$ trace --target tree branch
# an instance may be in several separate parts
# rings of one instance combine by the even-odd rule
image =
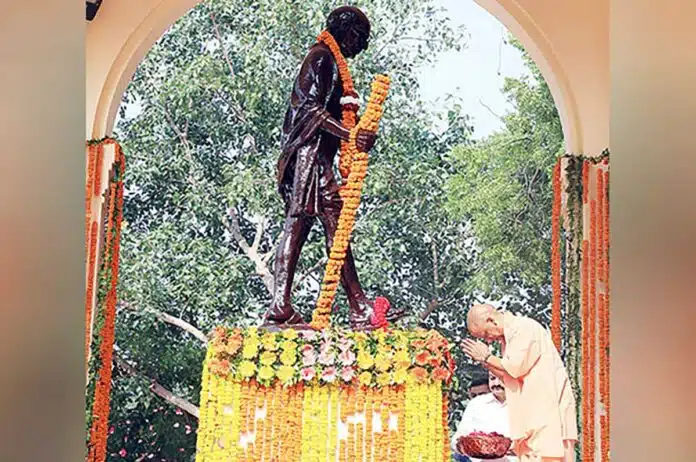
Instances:
[[[254,251],[258,252],[261,241],[263,235],[265,224],[265,217],[257,217],[258,220],[257,223],[255,236],[251,247]]]
[[[152,378],[139,371],[117,355],[114,355],[114,362],[118,368],[128,375],[133,376],[139,376],[147,379],[150,383],[149,389],[154,394],[160,397],[171,404],[186,412],[197,419],[199,418],[199,408],[187,400],[175,395]]]
[[[431,249],[433,261],[433,277],[435,292],[436,297],[438,297],[439,280],[439,268],[438,259],[437,246],[434,237],[431,242]]]
[[[419,323],[424,323],[427,319],[435,310],[440,304],[437,298],[433,298],[428,304],[428,305],[426,309],[420,316]]]
[[[207,345],[209,338],[200,330],[184,320],[163,312],[150,308],[140,308],[133,306],[130,302],[124,301],[119,301],[119,307],[128,309],[134,311],[140,311],[152,313],[161,321],[178,327],[198,339],[205,345]]]
[[[269,269],[266,261],[263,259],[266,257],[258,252],[258,246],[256,237],[254,242],[257,247],[251,246],[249,244],[242,234],[237,213],[234,207],[230,206],[227,210],[227,228],[245,254],[255,265],[255,271],[261,278],[269,294],[273,295],[274,277]],[[263,219],[257,225],[256,235],[259,243],[263,232]]]
[[[215,15],[212,13],[209,15],[213,25],[213,30],[216,37],[220,43],[220,45],[223,55],[224,59],[228,66],[230,73],[231,77],[234,78],[236,74],[235,73],[233,66],[226,49],[225,49],[223,41],[220,33],[219,28],[215,19]]]
[[[479,98],[479,103],[486,109],[487,109],[489,113],[490,113],[500,121],[505,124],[505,120],[501,116],[496,113],[487,105],[480,99]]]

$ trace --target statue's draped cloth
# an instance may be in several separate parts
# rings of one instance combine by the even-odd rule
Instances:
[[[289,106],[284,119],[281,141],[281,155],[278,163],[277,178],[279,190],[292,216],[305,215],[314,216],[322,214],[326,207],[341,207],[337,184],[332,171],[334,159],[340,142],[337,138],[321,130],[321,126],[328,117],[341,121],[341,112],[340,99],[342,95],[342,85],[335,61],[328,47],[322,44],[316,44],[310,50],[302,64],[300,72],[294,83]]]

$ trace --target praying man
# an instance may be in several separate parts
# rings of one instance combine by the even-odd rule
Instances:
[[[467,327],[470,335],[481,340],[465,339],[461,346],[465,353],[500,378],[504,385],[509,416],[511,437],[515,454],[519,457],[520,462],[575,462],[574,448],[578,438],[574,395],[564,365],[548,330],[533,319],[502,311],[489,304],[480,304],[472,306],[467,315]],[[489,343],[498,341],[501,346],[501,357],[493,356]]]

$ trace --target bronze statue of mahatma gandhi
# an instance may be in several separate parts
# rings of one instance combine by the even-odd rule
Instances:
[[[299,313],[293,309],[291,302],[293,280],[299,257],[311,228],[318,218],[325,230],[327,254],[332,245],[342,205],[338,183],[334,175],[334,163],[341,140],[348,141],[351,131],[341,123],[342,104],[354,104],[353,98],[342,102],[343,93],[342,84],[335,58],[327,45],[319,42],[311,47],[302,64],[294,83],[282,130],[280,158],[278,162],[277,177],[279,191],[284,201],[286,217],[280,241],[275,255],[274,272],[275,283],[272,303],[265,316],[265,326],[303,325],[305,321]],[[370,35],[370,22],[363,12],[353,7],[340,7],[329,14],[326,28],[338,44],[344,58],[352,58],[367,49]],[[341,284],[346,293],[350,308],[349,319],[352,328],[369,328],[373,302],[367,298],[360,284],[351,249],[349,245],[341,274]],[[360,152],[367,152],[374,146],[376,135],[368,131],[360,130],[356,138],[356,146]],[[403,316],[403,312],[391,309],[388,314],[388,320],[393,321]]]

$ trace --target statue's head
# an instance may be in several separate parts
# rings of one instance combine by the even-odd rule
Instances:
[[[329,15],[327,19],[326,29],[332,35],[339,45],[342,53],[345,57],[350,58],[354,57],[368,47],[370,31],[370,23],[366,15],[360,10],[354,7],[344,6],[333,10]]]

